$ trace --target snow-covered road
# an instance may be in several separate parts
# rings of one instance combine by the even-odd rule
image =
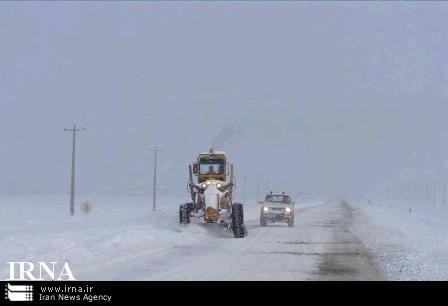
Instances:
[[[131,279],[152,280],[368,280],[383,279],[382,274],[371,259],[368,253],[350,231],[352,219],[351,208],[340,202],[321,201],[309,203],[304,207],[296,209],[296,226],[292,229],[280,223],[266,227],[259,227],[258,217],[253,217],[246,221],[249,232],[247,239],[233,239],[228,232],[215,229],[212,237],[193,247],[186,246],[174,248],[143,257],[136,261],[133,275],[129,275]],[[201,225],[206,228],[211,225]]]
[[[177,206],[179,199],[162,198],[158,212],[151,212],[148,198],[130,197],[90,197],[94,209],[87,219],[78,212],[75,217],[67,216],[67,202],[65,197],[33,198],[3,197],[0,203],[1,222],[0,261],[46,261],[69,262],[75,276],[79,280],[355,280],[384,279],[383,275],[352,230],[353,210],[349,204],[338,201],[325,200],[304,202],[298,201],[295,212],[296,226],[291,228],[284,224],[273,224],[268,227],[259,227],[259,207],[255,204],[245,206],[246,224],[250,235],[243,239],[234,239],[232,232],[212,224],[200,224],[178,225],[177,220]],[[8,271],[6,265],[0,269],[1,277],[6,279]]]
[[[448,276],[448,242],[446,238],[448,209],[441,206],[428,206],[409,203],[355,202],[345,203],[339,200],[297,201],[295,227],[290,228],[282,224],[271,225],[266,228],[259,227],[259,207],[253,199],[245,205],[245,214],[249,235],[243,239],[234,239],[232,233],[216,226],[198,224],[178,225],[177,205],[184,199],[164,197],[160,198],[157,212],[151,212],[151,201],[148,197],[126,196],[106,196],[80,195],[78,202],[88,200],[92,203],[93,211],[87,218],[79,212],[79,205],[75,217],[68,216],[68,197],[54,195],[4,196],[0,197],[0,279],[8,279],[9,271],[6,261],[49,262],[68,262],[78,280],[359,280],[382,279],[395,280],[446,280]]]

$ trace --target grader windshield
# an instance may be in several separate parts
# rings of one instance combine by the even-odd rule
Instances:
[[[203,175],[217,175],[215,174],[223,175],[225,170],[225,164],[224,160],[220,159],[201,159],[199,165],[199,173]]]
[[[193,166],[193,173],[198,176],[198,183],[201,183],[210,179],[225,181],[227,174],[227,169],[226,156],[224,152],[220,151],[216,151],[211,147],[208,152],[204,152],[199,154],[196,162]]]

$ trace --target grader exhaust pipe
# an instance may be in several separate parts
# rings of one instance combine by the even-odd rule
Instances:
[[[193,176],[192,166],[190,164],[189,166],[189,187],[192,200],[193,205],[196,206],[195,199],[196,201],[196,194],[194,189]]]

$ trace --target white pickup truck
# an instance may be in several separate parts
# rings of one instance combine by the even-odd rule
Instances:
[[[266,195],[265,200],[260,202],[261,206],[260,215],[260,226],[264,227],[268,225],[268,222],[282,222],[287,223],[289,227],[294,226],[294,207],[295,203],[291,200],[290,196],[286,195],[285,193],[279,194],[272,194],[272,191],[270,194]]]

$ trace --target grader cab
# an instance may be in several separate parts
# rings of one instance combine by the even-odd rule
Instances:
[[[198,154],[197,160],[193,165],[189,165],[189,170],[188,189],[190,193],[192,202],[180,205],[179,210],[179,222],[182,224],[187,224],[191,222],[191,218],[195,217],[207,223],[216,223],[227,226],[233,230],[234,238],[243,238],[247,232],[244,225],[243,204],[233,202],[233,192],[235,188],[235,183],[233,171],[233,165],[228,165],[225,153],[212,148],[207,152]],[[197,182],[193,179],[193,175],[197,177]]]

